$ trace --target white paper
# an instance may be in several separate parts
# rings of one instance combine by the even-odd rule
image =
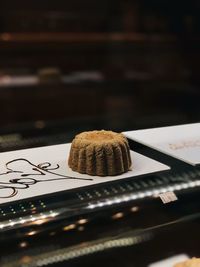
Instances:
[[[185,254],[181,254],[174,256],[160,261],[155,263],[150,264],[149,267],[174,267],[175,264],[182,262],[188,259],[189,257]]]
[[[124,133],[127,137],[138,142],[148,146],[169,155],[181,160],[192,165],[196,165],[200,164],[200,122],[195,124],[190,124],[175,126],[148,129],[144,130],[129,131]]]
[[[68,166],[67,162],[71,144],[65,144],[61,145],[52,146],[30,149],[14,151],[10,152],[0,153],[0,204],[23,199],[46,194],[83,187],[130,177],[134,177],[140,175],[168,170],[171,168],[163,164],[137,153],[131,151],[131,155],[133,164],[132,170],[117,176],[107,176],[105,177],[91,176],[84,174],[80,174],[71,170]]]

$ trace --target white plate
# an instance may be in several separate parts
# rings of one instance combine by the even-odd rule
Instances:
[[[126,173],[116,176],[107,176],[105,177],[91,176],[84,174],[80,174],[71,170],[68,166],[67,162],[71,143],[61,145],[51,146],[1,153],[0,154],[0,204],[14,201],[61,191],[79,188],[126,178],[168,170],[170,169],[170,167],[135,152],[131,151],[131,155],[134,168]]]
[[[200,122],[195,124],[190,124],[175,126],[148,129],[124,132],[125,136],[133,140],[148,146],[152,148],[174,157],[192,165],[196,165],[200,164]]]

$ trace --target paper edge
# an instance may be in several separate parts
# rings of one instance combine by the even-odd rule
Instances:
[[[179,160],[195,167],[196,166],[200,165],[200,163],[195,162],[195,163],[188,160],[186,160],[178,156],[176,156],[167,152],[163,149],[159,149],[159,148],[145,142],[141,141],[141,140],[131,136],[127,134],[124,135],[127,137],[127,138],[133,140],[131,141],[135,141],[150,148],[160,152],[164,154]]]

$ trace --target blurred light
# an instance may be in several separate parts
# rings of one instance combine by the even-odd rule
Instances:
[[[155,194],[157,195],[152,195],[152,197],[156,199],[157,198],[159,198],[159,194]]]
[[[34,231],[31,231],[26,234],[28,236],[32,236],[36,234],[38,232]]]
[[[35,220],[34,223],[34,224],[39,225],[43,224],[44,223],[48,222],[48,219],[37,219],[39,220]]]
[[[71,224],[66,226],[62,229],[65,231],[67,231],[72,230],[76,228],[76,225],[75,224]]]
[[[57,217],[55,216],[59,215],[59,213],[53,212],[51,212],[50,216],[53,217]]]
[[[160,190],[160,193],[166,193],[168,191],[167,188],[164,188]]]
[[[84,231],[85,227],[84,229],[84,226],[79,226],[78,229],[78,231]]]
[[[26,242],[21,242],[20,244],[19,242],[19,247],[22,248],[24,248],[28,246],[28,243]]]
[[[195,187],[196,185],[196,183],[194,182],[190,182],[189,185],[191,187]]]
[[[5,75],[5,77],[4,75],[2,79],[1,79],[4,84],[10,84],[11,82],[11,76],[7,75]]]
[[[21,258],[21,262],[24,264],[29,263],[31,261],[31,257],[29,256],[24,256]]]
[[[114,201],[114,203],[119,203],[123,201],[119,198],[116,198]]]
[[[12,39],[11,36],[12,35],[8,33],[4,33],[0,35],[2,36],[1,37],[3,41],[8,41]]]
[[[125,216],[124,215],[122,212],[119,212],[115,214],[112,216],[112,219],[116,220],[121,218]]]
[[[106,200],[106,205],[112,205],[114,203],[112,201],[108,200],[107,202]]]
[[[183,189],[185,189],[189,188],[189,184],[183,184]]]
[[[161,190],[154,190],[151,192],[155,195],[159,195],[160,191]]]
[[[129,199],[133,200],[137,199],[137,196],[133,195],[129,197],[131,198]]]
[[[139,208],[138,206],[134,206],[131,208],[131,212],[136,212],[140,209]]]
[[[146,194],[142,192],[138,194],[138,198],[143,198],[147,195]]]
[[[88,208],[90,209],[94,209],[95,207],[95,205],[93,204],[89,204]]]
[[[31,212],[33,214],[35,214],[37,212],[36,209],[37,208],[33,208]]]
[[[78,224],[86,224],[88,221],[88,219],[80,219],[79,221],[78,219]]]
[[[146,195],[147,197],[152,196],[152,192],[150,191],[146,191]]]
[[[15,225],[17,223],[15,221],[11,220],[9,220],[9,226],[11,226],[11,227]]]
[[[48,211],[50,212],[43,213],[32,215],[21,217],[18,218],[14,220],[7,220],[3,222],[0,223],[0,229],[7,228],[11,227],[15,225],[23,225],[24,223],[33,224],[39,225],[48,221],[52,219],[52,217],[54,217],[60,214],[52,211]]]
[[[180,190],[182,189],[182,186],[180,185],[175,185],[175,190],[179,191]]]
[[[191,188],[195,187],[200,186],[200,180],[196,180],[198,181],[192,181],[185,183],[177,184],[169,186],[162,187],[158,189],[155,189],[142,192],[135,193],[131,193],[116,197],[105,199],[105,200],[92,203],[89,204],[88,207],[90,209],[100,208],[105,206],[112,205],[129,201],[134,200],[141,199],[147,197],[149,197],[158,198],[160,194],[164,193],[169,192],[179,191],[184,189]]]
[[[131,200],[131,198],[129,197],[125,197],[122,199],[126,202]]]
[[[33,218],[31,214],[30,218],[31,217],[30,221],[32,221],[32,222],[36,220],[36,218],[34,216]]]

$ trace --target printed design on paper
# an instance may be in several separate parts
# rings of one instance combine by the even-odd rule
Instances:
[[[196,140],[181,141],[183,142],[171,143],[169,144],[169,148],[172,150],[180,150],[189,148],[193,148],[198,147],[200,148],[200,139],[194,139]]]
[[[17,195],[20,190],[28,189],[33,185],[39,183],[47,183],[52,181],[67,180],[82,180],[91,181],[94,179],[88,178],[83,178],[73,177],[61,174],[56,171],[60,169],[59,163],[54,166],[49,162],[44,162],[37,165],[33,163],[27,159],[23,158],[18,158],[5,163],[6,171],[0,174],[0,188],[0,198],[11,198]],[[45,179],[47,174],[51,174],[51,178]]]

